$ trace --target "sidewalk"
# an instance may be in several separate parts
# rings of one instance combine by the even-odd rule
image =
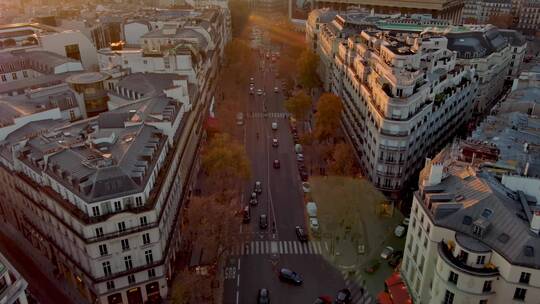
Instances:
[[[63,278],[59,279],[53,274],[54,267],[48,259],[42,255],[20,233],[8,224],[0,222],[0,236],[6,240],[0,244],[2,251],[18,269],[18,270],[29,283],[29,290],[36,290],[35,294],[42,303],[49,303],[53,304],[60,303],[66,303],[65,299],[73,303],[81,304],[90,303],[85,299]],[[48,289],[46,284],[51,284],[62,294],[56,294],[54,290]],[[40,286],[33,285],[32,282],[40,281]],[[46,277],[41,277],[36,273],[37,271]],[[47,282],[41,282],[44,278]]]

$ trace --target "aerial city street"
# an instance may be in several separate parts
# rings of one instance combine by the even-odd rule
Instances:
[[[160,304],[242,304],[246,303],[385,304],[537,303],[540,296],[540,164],[540,31],[540,2],[536,0],[436,0],[385,1],[185,0],[0,0],[0,304]]]

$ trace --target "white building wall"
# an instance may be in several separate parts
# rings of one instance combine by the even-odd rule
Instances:
[[[139,44],[139,39],[140,41],[141,36],[149,32],[148,26],[146,24],[135,22],[129,22],[131,23],[124,24],[123,27],[124,35],[126,44],[132,45],[136,45]]]
[[[40,36],[40,40],[42,48],[43,49],[60,55],[66,57],[66,51],[65,46],[70,45],[77,44],[79,48],[82,64],[86,70],[97,70],[98,66],[96,49],[90,40],[80,32],[72,31],[67,31],[48,35]]]

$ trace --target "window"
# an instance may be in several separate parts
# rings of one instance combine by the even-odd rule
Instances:
[[[133,284],[137,281],[135,281],[135,276],[132,274],[128,276],[128,282],[129,284]]]
[[[135,197],[135,200],[136,206],[142,206],[142,198],[140,196],[136,196],[138,197]]]
[[[12,78],[13,80],[17,80],[17,74],[16,73],[12,73]]]
[[[66,53],[66,57],[70,58],[81,61],[80,49],[79,51],[79,45],[77,44],[74,44],[70,45],[66,45],[65,48]]]
[[[101,256],[107,255],[108,253],[107,246],[106,244],[103,244],[99,245],[99,251]]]
[[[103,271],[105,276],[110,276],[112,273],[110,263],[111,262],[107,261],[102,263]]]
[[[147,264],[151,264],[153,261],[153,257],[152,250],[147,250],[146,252],[145,250],[145,254],[146,262]]]
[[[129,245],[129,240],[127,239],[122,239],[121,242],[122,250],[129,250],[130,246]]]
[[[115,201],[114,204],[115,211],[121,211],[122,209],[121,202],[119,201]]]
[[[457,285],[458,278],[458,274],[452,271],[451,270],[449,276],[448,281],[456,285]]]
[[[492,289],[492,281],[490,280],[486,281],[485,280],[483,287],[483,292],[490,292]]]
[[[145,245],[150,243],[150,238],[149,233],[146,233],[142,235],[143,243]]]
[[[145,64],[147,64],[147,60],[143,60],[143,64],[147,65]]]
[[[156,276],[155,273],[155,269],[149,269],[148,272],[148,278],[152,278]]]
[[[125,256],[124,259],[125,266],[126,270],[129,270],[133,268],[133,265],[131,256]]]
[[[444,297],[443,304],[453,304],[454,296],[454,294],[448,290],[447,289]]]
[[[146,216],[142,216],[141,218],[140,216],[140,225],[143,226],[147,225],[148,224],[147,222],[147,218]]]
[[[124,64],[126,64],[127,66],[128,62],[127,60],[126,60],[124,60]]]
[[[519,282],[521,283],[528,284],[529,284],[530,280],[531,274],[526,272],[522,272],[520,276]]]
[[[487,304],[488,302],[488,300],[486,299],[482,299],[484,300],[480,300],[479,303],[480,304]]]
[[[513,299],[515,300],[519,300],[524,301],[526,296],[526,293],[527,289],[520,288],[516,288]]]
[[[7,80],[6,75],[1,75],[1,78],[3,82],[6,82]]]
[[[478,256],[477,259],[476,264],[482,265],[485,264],[485,256]]]
[[[95,228],[96,237],[100,237],[104,235],[103,230],[103,228],[101,227],[97,227],[99,228]]]
[[[22,73],[24,78],[28,78],[28,72],[27,71],[23,71]]]
[[[461,262],[466,263],[468,259],[468,253],[465,251],[461,250],[458,256],[458,258]]]
[[[119,232],[122,232],[126,230],[126,227],[125,222],[119,222],[118,224],[118,228]]]
[[[111,290],[115,288],[115,286],[114,281],[108,281],[106,282],[107,290]]]
[[[100,211],[99,206],[93,206],[92,208],[93,216],[98,216],[100,215]]]

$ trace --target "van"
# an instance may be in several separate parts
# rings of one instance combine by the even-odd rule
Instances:
[[[236,117],[237,121],[237,125],[241,125],[239,126],[243,125],[243,114],[242,112],[238,112]]]
[[[303,152],[303,150],[301,144],[295,144],[295,152],[298,154]]]

